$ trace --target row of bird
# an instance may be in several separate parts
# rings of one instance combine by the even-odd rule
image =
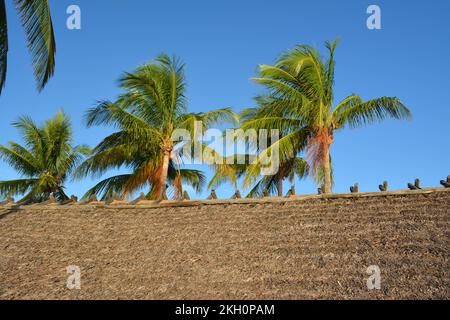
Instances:
[[[408,183],[407,185],[408,189],[413,190],[418,190],[422,189],[420,185],[420,179],[415,179],[414,183]],[[119,201],[123,200],[116,194],[114,194],[105,201],[106,204],[110,204],[114,201]],[[73,203],[77,203],[79,199],[75,196],[72,196],[71,198],[59,204],[63,205]],[[388,191],[388,182],[384,180],[383,184],[379,185],[379,189],[382,193]],[[446,180],[441,180],[440,183],[444,188],[450,188],[450,174]],[[355,183],[354,185],[350,187],[350,193],[359,193],[359,184]],[[142,192],[139,197],[131,202],[131,204],[137,203],[146,199],[145,195]],[[49,199],[41,204],[59,203],[52,194]],[[216,192],[213,189],[207,199],[208,200],[213,200],[218,199]],[[86,204],[94,202],[98,202],[97,198],[94,195],[87,200],[81,203]],[[12,198],[8,198],[8,199],[0,203],[0,205],[12,204],[16,201]],[[238,199],[242,198],[242,197],[238,189],[233,195],[230,199]],[[295,188],[291,187],[285,197],[287,197],[295,195]],[[182,196],[182,200],[190,200],[189,194],[185,190]],[[268,191],[264,191],[261,197],[269,197]],[[318,194],[324,194],[323,187],[318,189]]]
[[[420,184],[420,179],[415,179],[414,183],[408,183],[407,186],[409,190],[418,190],[422,189],[421,185]],[[446,180],[440,180],[440,184],[444,187],[446,188],[450,188],[450,175],[449,175]],[[382,192],[388,191],[388,182],[384,180],[383,184],[379,185],[379,190]],[[354,185],[350,187],[350,192],[353,193],[358,193],[359,191],[359,187],[358,183],[355,183]],[[319,194],[321,193],[322,189],[319,188]]]

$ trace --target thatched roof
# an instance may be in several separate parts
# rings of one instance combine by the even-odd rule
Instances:
[[[0,207],[0,299],[33,298],[72,299],[76,298],[221,299],[410,298],[450,298],[449,259],[450,189],[427,190],[344,195],[259,199],[246,199],[206,201],[165,202],[161,204],[142,202],[131,204],[113,202],[110,206],[100,203],[59,205],[53,204],[16,207],[10,204]],[[66,289],[67,274],[66,269],[71,264],[81,268],[81,290]],[[368,277],[367,268],[375,264],[381,269],[381,290],[368,290],[366,283]]]

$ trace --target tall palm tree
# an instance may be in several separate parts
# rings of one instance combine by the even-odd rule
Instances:
[[[390,117],[396,119],[407,119],[411,117],[411,113],[397,97],[383,97],[365,101],[358,95],[352,94],[339,103],[333,109],[334,101],[333,90],[335,65],[334,54],[338,41],[324,43],[330,55],[325,60],[321,57],[316,49],[306,45],[299,45],[280,56],[275,65],[260,65],[260,76],[253,79],[258,83],[263,85],[269,92],[256,98],[260,102],[259,107],[250,111],[255,117],[240,125],[244,128],[277,128],[284,133],[282,137],[276,144],[280,151],[280,161],[291,158],[299,152],[305,149],[311,172],[315,176],[322,172],[325,193],[332,193],[332,180],[330,160],[330,146],[334,140],[334,132],[345,127],[357,127]],[[270,152],[272,145],[266,152]]]
[[[64,191],[64,184],[71,175],[76,167],[89,152],[89,148],[85,146],[72,146],[72,132],[70,120],[64,113],[58,112],[55,117],[47,121],[43,127],[39,127],[28,117],[22,117],[12,125],[20,130],[25,142],[24,146],[12,141],[8,146],[0,145],[0,158],[6,162],[25,178],[16,180],[0,181],[0,196],[7,197],[17,195],[25,195],[20,201],[40,202],[47,200],[52,192],[58,201],[69,199]]]
[[[103,101],[88,111],[86,117],[87,125],[112,125],[120,130],[105,138],[94,150],[92,156],[81,165],[77,173],[81,178],[91,173],[102,174],[107,170],[124,166],[131,169],[132,173],[109,178],[102,181],[89,191],[86,195],[103,193],[103,198],[116,191],[123,197],[145,186],[151,188],[146,198],[160,200],[166,198],[166,188],[169,184],[174,190],[175,199],[180,197],[183,182],[192,184],[198,191],[204,181],[204,176],[200,171],[180,168],[184,155],[174,148],[178,141],[174,141],[172,137],[175,129],[183,129],[191,133],[191,145],[199,138],[195,134],[195,124],[201,122],[204,129],[224,121],[234,121],[237,117],[230,109],[225,108],[203,113],[187,113],[186,86],[184,72],[184,65],[178,59],[162,54],[157,57],[155,63],[143,65],[131,73],[125,73],[120,80],[120,87],[126,91],[114,102]]]
[[[37,83],[38,90],[41,91],[54,73],[56,48],[53,27],[48,0],[13,0],[19,14],[22,24],[25,30],[29,50],[32,56],[32,60],[34,68],[34,73]],[[8,39],[8,33],[7,18],[5,0],[0,0],[0,94],[5,84],[7,69]]]

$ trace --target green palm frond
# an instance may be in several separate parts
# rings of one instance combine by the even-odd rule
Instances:
[[[308,176],[310,169],[308,162],[303,158],[299,157],[296,157],[293,161],[292,165],[293,171],[293,172],[300,180],[305,178]]]
[[[18,195],[21,195],[27,193],[37,185],[38,181],[38,179],[17,179],[19,180],[0,181],[0,195],[7,197]]]
[[[88,156],[91,152],[89,147],[85,145],[80,146],[76,146],[71,150],[63,155],[57,160],[56,164],[56,168],[57,172],[66,172],[65,176],[67,175],[71,175],[81,163],[87,155]]]
[[[214,125],[220,125],[224,123],[228,123],[235,124],[239,123],[239,116],[233,112],[230,108],[222,108],[214,110],[208,112],[196,113],[185,114],[181,116],[177,119],[177,128],[184,129],[188,130],[189,132],[193,132],[194,124],[197,121],[201,121],[203,125],[202,129],[205,130],[209,128]]]
[[[220,164],[216,164],[212,166],[214,174],[209,183],[208,186],[209,189],[216,188],[223,184],[227,182],[231,184],[237,191],[238,187],[238,180],[243,176],[247,169],[252,163],[252,162],[255,157],[254,155],[246,154],[234,154],[233,156],[226,157],[222,160]]]
[[[113,125],[122,130],[133,130],[137,132],[147,132],[151,135],[160,136],[161,132],[151,127],[148,123],[138,116],[111,102],[107,101],[100,101],[97,106],[88,110],[85,117],[87,126],[89,127],[95,125]]]
[[[16,144],[11,146],[11,148],[5,147],[7,146],[0,145],[0,158],[17,171],[21,175],[33,176],[39,169],[36,163],[35,159],[31,158],[26,154],[18,150],[18,144]]]
[[[201,192],[201,191],[204,186],[206,182],[206,178],[203,172],[199,170],[189,169],[180,169],[179,171],[181,178],[182,183],[191,186],[197,193]],[[169,182],[173,182],[175,179],[177,172],[170,172],[169,170],[169,174],[168,176]]]
[[[269,117],[254,118],[246,121],[241,124],[241,128],[245,130],[249,129],[253,129],[257,131],[270,129],[271,130],[278,130],[282,134],[291,132],[298,129],[301,125],[301,120],[296,119],[292,119],[279,116],[267,116]]]
[[[273,195],[278,193],[278,181],[276,177],[277,176],[264,176],[253,186],[246,197],[249,198],[254,198],[263,196],[264,192],[267,192],[268,195]]]
[[[329,52],[329,57],[325,63],[324,70],[325,75],[324,88],[325,89],[324,96],[324,105],[330,105],[333,103],[334,95],[333,89],[334,85],[335,64],[334,55],[335,49],[340,41],[338,37],[335,41],[326,41],[325,46]]]
[[[411,112],[397,97],[382,97],[358,104],[352,105],[349,104],[345,107],[340,108],[335,115],[337,124],[341,127],[347,124],[351,127],[357,127],[365,124],[369,124],[377,121],[381,121],[389,117],[396,119],[411,119]]]
[[[5,85],[6,76],[7,70],[7,66],[8,44],[8,33],[7,20],[5,0],[0,0],[0,95]]]
[[[30,117],[26,116],[22,116],[16,121],[11,124],[15,127],[18,128],[25,142],[26,147],[30,149],[31,153],[35,155],[44,156],[45,150],[45,138],[43,132],[35,123]],[[39,160],[43,162],[44,158],[41,158]]]
[[[53,28],[48,0],[14,0],[28,40],[28,46],[32,56],[35,76],[38,83],[37,85],[39,91],[43,89],[51,76],[53,75],[55,67],[55,61],[56,47]]]
[[[121,194],[123,190],[125,185],[128,181],[132,174],[122,174],[124,175],[119,175],[107,178],[101,181],[94,186],[90,189],[83,195],[82,200],[87,200],[93,195],[97,196],[100,200],[105,200],[110,197],[115,193]]]

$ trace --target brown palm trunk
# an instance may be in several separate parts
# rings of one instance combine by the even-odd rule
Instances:
[[[330,164],[330,144],[326,143],[324,147],[323,169],[324,171],[324,193],[327,194],[332,193],[331,171]]]
[[[283,183],[282,179],[281,179],[277,181],[278,197],[283,197]]]
[[[157,199],[159,201],[163,200],[166,193],[166,189],[168,170],[171,150],[170,152],[167,148],[164,152],[161,173],[159,193]]]

